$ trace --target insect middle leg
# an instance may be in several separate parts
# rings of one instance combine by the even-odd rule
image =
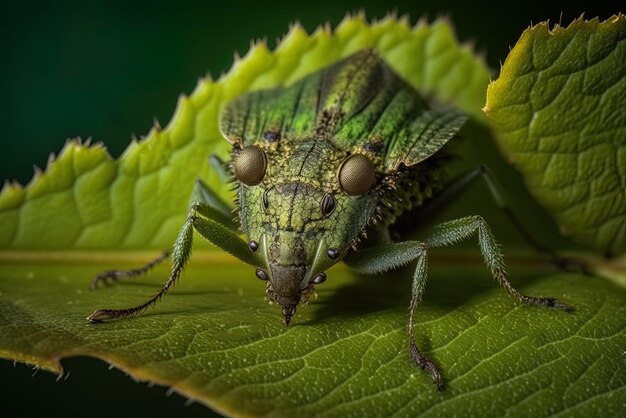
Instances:
[[[191,253],[193,234],[194,229],[209,241],[247,263],[258,266],[260,264],[254,254],[252,254],[248,246],[232,229],[213,218],[216,214],[216,209],[206,197],[208,192],[214,195],[205,185],[198,181],[194,193],[194,202],[191,206],[186,220],[180,231],[172,249],[172,267],[170,275],[162,289],[146,302],[134,307],[122,309],[98,309],[87,318],[91,322],[100,322],[105,319],[111,319],[127,317],[140,313],[157,302],[170,288],[178,279],[188,260]]]

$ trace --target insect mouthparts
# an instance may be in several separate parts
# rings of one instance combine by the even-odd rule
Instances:
[[[288,308],[283,307],[285,308],[282,309],[282,313],[284,317],[285,325],[289,326],[291,319],[295,313],[296,309],[296,306],[292,306]]]

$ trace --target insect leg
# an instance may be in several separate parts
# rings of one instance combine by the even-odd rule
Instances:
[[[439,247],[449,245],[470,237],[477,233],[478,235],[478,240],[482,255],[494,278],[510,294],[522,303],[558,308],[569,312],[574,309],[569,305],[553,298],[527,296],[522,294],[513,287],[509,281],[500,247],[487,224],[481,216],[471,216],[446,222],[438,225],[432,228],[424,239],[424,241],[428,247]]]
[[[503,212],[524,240],[540,254],[549,256],[551,262],[561,270],[588,273],[588,270],[582,261],[560,257],[554,250],[539,243],[527,230],[511,208],[504,196],[503,190],[496,178],[488,167],[481,165],[471,171],[458,177],[450,182],[445,188],[443,192],[432,200],[419,211],[419,219],[428,219],[430,215],[436,214],[463,194],[478,180],[483,180],[487,186],[491,196],[496,204]]]
[[[198,180],[193,195],[194,200],[190,208],[188,216],[178,235],[171,252],[172,262],[172,269],[168,279],[161,290],[146,302],[135,307],[123,309],[100,309],[91,314],[87,319],[91,322],[100,322],[105,319],[111,319],[127,317],[140,313],[158,301],[178,279],[191,253],[193,233],[193,229],[196,225],[200,225],[199,232],[210,241],[232,254],[238,256],[244,246],[247,250],[247,254],[239,256],[247,262],[254,259],[255,265],[259,264],[245,242],[234,232],[230,228],[219,223],[220,221],[209,219],[218,212],[211,200],[207,198],[209,189]]]
[[[384,272],[407,264],[417,259],[417,263],[412,282],[412,294],[409,309],[409,319],[408,330],[410,342],[411,355],[415,363],[421,368],[428,371],[439,391],[443,389],[442,377],[435,363],[423,355],[419,350],[415,341],[414,332],[414,313],[422,298],[427,280],[427,246],[423,243],[415,241],[407,241],[376,247],[368,248],[351,254],[343,259],[345,263],[360,274],[372,274]]]
[[[92,313],[87,319],[89,322],[96,323],[101,322],[106,319],[111,319],[122,318],[135,315],[145,310],[156,303],[161,297],[165,295],[171,286],[175,283],[183,269],[191,253],[193,233],[192,226],[190,221],[191,215],[190,215],[180,231],[173,247],[172,254],[172,267],[170,275],[162,289],[146,302],[134,307],[122,309],[99,309]]]
[[[233,222],[231,211],[227,204],[199,179],[196,179],[192,199],[192,205],[196,205],[196,210],[201,211],[202,215],[215,220],[219,222],[233,230],[237,230],[237,225]],[[171,253],[171,248],[163,251],[161,255],[139,268],[135,268],[126,270],[109,270],[101,272],[91,281],[91,289],[97,289],[101,283],[108,284],[123,279],[132,279],[148,272],[154,267],[169,257]]]
[[[223,182],[227,182],[232,176],[232,173],[228,170],[227,165],[220,157],[215,154],[211,154],[209,158],[209,164],[213,170],[217,173],[219,177]]]
[[[202,215],[216,221],[232,230],[238,230],[238,225],[233,220],[232,208],[227,204],[211,189],[206,185],[200,179],[196,179],[192,200],[192,205],[202,204]]]
[[[145,264],[144,266],[127,270],[109,270],[101,272],[91,281],[91,289],[97,289],[101,283],[107,284],[122,279],[131,279],[147,273],[153,268],[168,258],[169,258],[172,250],[168,249],[163,251],[161,255]]]

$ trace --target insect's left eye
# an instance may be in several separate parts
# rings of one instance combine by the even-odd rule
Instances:
[[[267,167],[267,157],[264,151],[260,147],[253,145],[243,148],[235,158],[233,166],[235,177],[243,183],[249,186],[253,186],[259,184],[262,180],[265,174]]]
[[[322,214],[326,217],[328,217],[334,210],[336,206],[336,203],[334,197],[330,194],[326,193],[322,199],[321,204],[321,208]]]

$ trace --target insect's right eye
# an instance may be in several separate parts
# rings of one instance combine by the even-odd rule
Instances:
[[[260,147],[253,145],[243,148],[235,158],[233,165],[234,174],[239,181],[249,186],[253,186],[258,184],[263,180],[267,167],[267,157],[264,151]]]

